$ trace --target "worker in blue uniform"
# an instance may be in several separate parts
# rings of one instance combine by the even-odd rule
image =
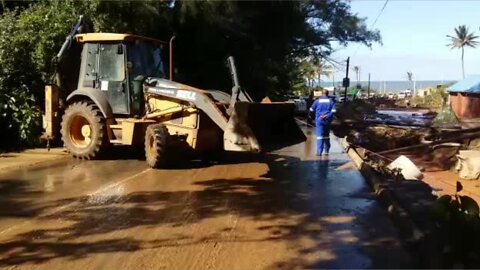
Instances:
[[[334,100],[330,99],[327,94],[327,90],[322,90],[322,96],[316,100],[314,102],[310,108],[310,112],[315,115],[316,134],[317,142],[317,151],[316,153],[318,156],[323,154],[328,156],[330,147],[330,126],[333,119],[333,115],[336,109]]]

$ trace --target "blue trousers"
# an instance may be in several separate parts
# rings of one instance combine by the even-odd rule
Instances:
[[[322,154],[322,152],[329,153],[330,147],[330,124],[324,123],[318,123],[317,121],[316,126],[317,146],[317,154]]]

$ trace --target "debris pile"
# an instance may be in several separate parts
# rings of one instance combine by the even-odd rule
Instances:
[[[372,115],[376,113],[375,106],[362,100],[357,99],[345,104],[341,104],[337,105],[337,109],[336,116],[338,120],[347,122],[352,121],[363,121],[367,115]]]
[[[376,113],[352,115],[356,112],[354,108],[347,110],[341,117],[358,121],[353,124],[346,121],[342,131],[346,133],[347,153],[357,155],[357,159],[353,158],[355,164],[366,177],[381,200],[386,200],[392,213],[397,212],[400,226],[404,227],[406,222],[399,217],[409,216],[412,225],[409,229],[414,227],[425,233],[417,242],[420,254],[420,261],[425,262],[424,258],[429,257],[432,268],[446,267],[450,268],[455,266],[479,268],[480,264],[480,244],[471,239],[477,239],[480,234],[480,193],[477,183],[468,180],[478,180],[480,176],[480,121],[470,123],[459,122],[451,110],[445,109],[435,112],[428,110],[380,110]],[[437,209],[437,216],[432,218],[432,211]],[[467,187],[463,192],[461,182]],[[365,116],[363,121],[358,119]]]
[[[337,105],[337,110],[335,114],[336,117],[334,119],[331,126],[333,133],[338,137],[344,137],[348,135],[353,130],[364,127],[365,123],[364,121],[367,116],[371,117],[376,114],[375,106],[362,100],[357,99],[347,103],[347,104],[342,103]]]
[[[351,132],[350,136],[347,140],[367,149],[371,151],[383,151],[406,146],[418,144],[428,131],[424,129],[411,129],[381,125],[367,127],[362,131],[357,131]]]
[[[476,166],[469,160],[463,160],[459,152],[465,150],[480,150],[480,127],[461,128],[458,121],[452,111],[447,108],[442,108],[438,113],[430,110],[413,110],[398,109],[377,111],[373,104],[360,100],[355,100],[346,104],[340,104],[336,115],[337,119],[332,124],[332,130],[337,137],[346,137],[349,143],[380,156],[386,157],[389,163],[403,154],[427,171],[456,171],[465,176],[460,178],[478,179]],[[478,170],[480,174],[480,165]]]

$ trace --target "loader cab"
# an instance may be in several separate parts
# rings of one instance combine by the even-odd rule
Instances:
[[[142,116],[144,108],[143,82],[146,77],[151,77],[164,78],[165,76],[162,58],[162,42],[155,40],[139,36],[123,34],[92,33],[94,34],[81,34],[76,37],[78,42],[84,43],[83,47],[81,68],[78,89],[89,89],[92,91],[102,91],[105,95],[112,110],[112,113],[116,115],[133,116]]]

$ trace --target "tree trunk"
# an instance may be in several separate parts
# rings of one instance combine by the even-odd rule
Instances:
[[[464,48],[462,45],[462,53],[461,57],[462,65],[462,73],[463,79],[465,79],[464,64]]]
[[[416,82],[417,81],[413,80],[413,96],[416,96]]]

